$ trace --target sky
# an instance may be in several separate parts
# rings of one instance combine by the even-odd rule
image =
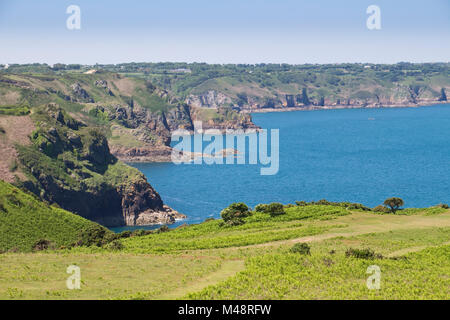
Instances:
[[[426,62],[450,62],[450,0],[283,0],[129,0],[123,1],[107,0],[0,0],[0,64],[13,63],[62,63],[101,64],[131,62],[166,62],[249,63],[289,63],[293,64],[358,62],[367,63]],[[66,11],[70,5],[78,5],[81,11],[81,30],[69,30],[65,23],[70,16]],[[380,9],[381,30],[369,30],[365,23],[370,16],[366,11],[370,5],[377,5]]]

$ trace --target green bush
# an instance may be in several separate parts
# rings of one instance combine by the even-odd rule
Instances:
[[[438,204],[436,207],[445,209],[449,209],[449,205],[448,204],[444,204],[440,203],[442,204]]]
[[[371,209],[361,204],[357,203],[351,203],[347,205],[346,208],[350,210],[356,210],[371,211]]]
[[[164,225],[160,227],[157,232],[160,233],[166,232],[170,231],[169,227],[166,225]]]
[[[381,259],[384,257],[380,254],[377,254],[372,250],[368,248],[364,249],[360,249],[348,248],[345,253],[346,257],[352,257],[360,259]]]
[[[296,205],[299,206],[306,206],[309,204],[307,202],[303,201],[295,201]]]
[[[291,205],[283,206],[283,204],[279,203],[271,203],[269,204],[260,204],[255,207],[255,211],[258,212],[269,214],[272,216],[276,216],[280,215],[285,214],[285,208],[287,209],[295,206]]]
[[[50,248],[54,247],[51,241],[46,239],[40,239],[33,244],[32,249],[34,251],[41,251],[46,250]]]
[[[254,210],[257,212],[262,212],[262,213],[266,212],[267,208],[267,204],[259,204],[257,205],[256,205]]]
[[[96,246],[100,247],[108,243],[112,232],[100,225],[91,225],[86,228],[80,231],[79,238],[77,242],[77,246]]]
[[[225,222],[225,225],[230,226],[237,226],[242,225],[246,222],[243,219],[239,218],[236,218],[229,220]]]
[[[136,230],[131,233],[131,237],[139,237],[147,235],[152,233],[152,231],[150,230],[139,229],[137,230]]]
[[[310,246],[306,243],[296,243],[290,250],[290,252],[294,253],[298,253],[304,255],[310,255]]]
[[[124,245],[118,240],[114,240],[106,245],[105,247],[107,250],[118,251],[122,250],[124,247]]]
[[[245,203],[232,203],[231,205],[221,211],[221,216],[222,218],[225,222],[238,218],[242,219],[250,215],[250,211],[248,207]]]
[[[124,231],[123,230],[120,234],[119,232],[119,237],[122,238],[128,238],[132,236],[132,232],[128,230]]]
[[[266,213],[270,214],[272,216],[277,216],[285,214],[284,206],[280,203],[272,203],[267,206],[267,208]]]
[[[383,205],[379,205],[375,207],[372,210],[375,212],[389,213],[390,211],[390,209]]]

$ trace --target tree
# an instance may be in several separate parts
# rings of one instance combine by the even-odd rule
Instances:
[[[250,211],[248,207],[245,203],[232,203],[231,205],[221,211],[221,216],[225,222],[227,222],[236,219],[240,219],[246,217],[250,215]]]
[[[392,213],[395,213],[400,207],[404,205],[404,201],[401,198],[393,197],[385,200],[383,204],[386,206],[390,207]]]

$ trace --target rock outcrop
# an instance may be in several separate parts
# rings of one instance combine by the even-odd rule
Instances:
[[[203,94],[197,95],[192,94],[188,96],[185,102],[189,105],[200,108],[204,107],[209,108],[218,108],[223,106],[232,104],[232,99],[226,95],[220,92],[214,90],[210,90]]]
[[[71,84],[72,93],[71,97],[73,102],[86,102],[91,103],[95,101],[89,96],[89,95],[86,90],[81,87],[80,83],[77,82],[72,85]]]

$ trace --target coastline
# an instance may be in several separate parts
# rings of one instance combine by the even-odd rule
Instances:
[[[281,112],[304,111],[313,111],[328,110],[351,109],[368,109],[391,108],[413,108],[428,107],[442,104],[446,104],[450,103],[450,101],[426,101],[418,103],[401,104],[377,105],[379,104],[374,105],[374,104],[364,106],[362,105],[334,105],[316,106],[300,107],[302,106],[292,107],[268,108],[260,108],[244,109],[240,112],[247,113],[264,113]]]
[[[449,101],[428,101],[415,104],[401,104],[379,105],[369,105],[365,106],[359,105],[350,105],[352,106],[342,105],[338,106],[334,105],[323,106],[297,107],[270,108],[250,109],[245,109],[240,112],[249,113],[269,113],[282,112],[305,111],[335,110],[344,109],[370,109],[393,108],[422,108],[445,104],[449,104]],[[145,152],[139,152],[142,150],[132,149],[136,151],[126,155],[116,153],[115,156],[128,164],[139,163],[171,163],[172,161],[171,154],[172,148],[168,147],[164,147],[164,152],[160,152],[160,149],[150,150],[145,150]],[[221,150],[225,152],[230,150]],[[192,154],[188,156],[196,156]],[[207,154],[202,156],[208,156]]]

